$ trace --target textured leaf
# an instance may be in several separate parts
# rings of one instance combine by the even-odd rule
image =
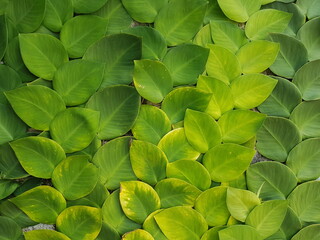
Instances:
[[[171,76],[168,70],[164,64],[158,61],[150,60],[134,60],[135,67],[134,68],[133,79],[135,87],[139,94],[144,98],[154,103],[158,103],[162,101],[165,96],[172,90],[172,81]]]
[[[156,210],[160,208],[160,201],[159,197],[154,189],[149,185],[143,182],[137,181],[128,181],[126,182],[121,182],[120,187],[120,203],[123,210],[127,217],[132,220],[136,222],[141,224],[147,217],[151,213]]]
[[[96,111],[90,109],[82,108],[69,108],[64,111],[57,114],[50,124],[50,134],[52,139],[59,143],[66,153],[69,153],[81,150],[87,147],[92,141],[98,132],[99,122],[100,113]]]
[[[23,61],[31,73],[37,76],[47,80],[52,80],[55,72],[60,65],[68,61],[68,56],[66,51],[64,47],[60,41],[56,38],[47,34],[33,33],[28,34],[23,34],[19,35],[19,40],[21,52],[22,57]]]
[[[132,166],[132,168],[136,176],[141,180],[151,185],[155,185],[159,181],[166,177],[166,168],[168,160],[166,156],[162,150],[155,145],[151,143],[137,140],[135,140],[131,143],[130,150],[130,159]]]
[[[86,107],[100,112],[100,124],[98,134],[99,139],[110,139],[121,136],[130,130],[133,125],[138,113],[140,106],[140,96],[133,87],[121,85],[105,87],[103,90],[96,93],[90,98],[86,105]],[[127,118],[123,118],[124,115]],[[104,104],[107,102],[109,104]]]
[[[292,15],[293,14],[273,9],[265,9],[257,12],[252,15],[248,20],[245,28],[245,32],[248,38],[252,40],[265,39],[268,35],[270,33],[280,33],[284,31],[287,27],[291,19]]]
[[[188,142],[185,133],[184,128],[178,128],[176,129],[171,131],[162,138],[159,143],[158,146],[165,154],[166,155],[169,162],[173,162],[179,160],[195,160],[199,157],[200,153],[195,150]]]
[[[34,221],[41,223],[54,224],[56,221],[56,219],[62,210],[63,211],[66,207],[66,202],[61,193],[55,189],[49,186],[39,186],[23,193],[15,198],[11,198],[10,201],[18,207],[25,213]]]
[[[256,146],[259,153],[268,158],[277,161],[282,162],[286,161],[288,154],[294,146],[298,144],[301,140],[301,135],[296,125],[291,121],[287,119],[279,117],[267,117],[264,123],[257,133],[257,144]]]
[[[212,180],[218,182],[225,182],[233,180],[237,178],[244,173],[249,166],[255,153],[254,149],[249,148],[239,145],[231,143],[225,143],[216,146],[212,148],[205,154],[203,159],[203,163],[209,172]]]
[[[248,168],[247,175],[247,186],[249,190],[259,195],[260,198],[265,201],[276,199],[285,200],[290,193],[297,185],[297,179],[292,171],[285,165],[275,162],[269,162],[260,162],[252,165]]]
[[[89,46],[104,36],[106,31],[106,20],[98,16],[90,15],[81,15],[73,18],[67,21],[63,26],[60,33],[60,37],[61,41],[68,53],[71,58],[78,58],[83,56]]]
[[[195,240],[200,238],[200,237],[208,228],[204,218],[196,211],[189,207],[177,206],[179,207],[174,207],[166,209],[154,216],[157,223],[164,234],[168,239],[182,240],[184,239]]]
[[[136,177],[132,169],[130,160],[129,155],[129,146],[131,139],[130,137],[121,137],[108,142],[101,147],[99,149],[91,161],[100,169],[100,180],[108,189],[113,190],[119,188],[121,181],[131,180],[135,180]]]
[[[252,41],[241,47],[239,51],[237,52],[237,56],[241,65],[243,73],[259,73],[264,71],[272,65],[275,61],[277,57],[280,48],[280,44],[268,41],[262,40],[255,40],[257,41]]]
[[[192,38],[196,34],[202,23],[205,13],[207,6],[207,2],[203,0],[179,0],[175,1],[171,1],[162,8],[157,16],[155,20],[155,29],[162,33],[162,34],[166,40],[168,46],[175,46],[182,43],[186,42]]]
[[[71,239],[75,239],[88,240],[95,239],[98,235],[101,229],[102,225],[102,217],[101,210],[97,208],[90,207],[84,206],[73,206],[68,208],[61,212],[57,219],[56,224],[58,230],[63,233]]]
[[[98,62],[105,64],[104,77],[100,89],[110,85],[123,84],[128,84],[132,82],[132,75],[134,67],[134,63],[133,60],[137,60],[141,58],[142,50],[142,42],[141,38],[132,35],[126,34],[115,34],[108,36],[104,37],[97,41],[88,48],[83,57],[83,59]]]
[[[43,178],[47,179],[51,178],[52,173],[54,169],[65,157],[65,153],[60,145],[54,141],[50,139],[42,137],[35,137],[31,136],[31,137],[22,138],[15,141],[10,144],[23,168],[31,175],[39,178]]]
[[[227,188],[222,186],[218,186],[220,187],[214,187],[207,190],[202,193],[197,199],[195,203],[195,209],[202,214],[209,226],[216,226],[225,225],[227,222],[230,216],[230,214],[227,207],[226,200]]]

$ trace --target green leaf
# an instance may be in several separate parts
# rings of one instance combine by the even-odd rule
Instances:
[[[110,85],[123,84],[128,84],[132,82],[132,77],[134,66],[133,60],[137,60],[141,58],[142,50],[142,38],[127,34],[115,34],[113,35],[107,36],[97,41],[88,48],[83,57],[83,59],[103,63],[105,66],[104,77],[100,89]]]
[[[141,229],[138,229],[127,233],[123,235],[122,239],[125,240],[154,240],[154,239],[151,234],[146,231]]]
[[[171,178],[167,178],[157,183],[155,187],[155,189],[160,198],[162,208],[168,208],[176,206],[188,206],[193,207],[196,199],[200,194],[201,192],[199,189],[192,185],[191,184],[179,179]]]
[[[242,72],[240,63],[236,55],[229,50],[225,48],[218,45],[213,44],[209,44],[210,51],[206,67],[206,70],[208,74],[208,76],[215,78],[224,82],[228,84],[234,79],[240,76],[241,72]]]
[[[320,198],[319,194],[320,188],[320,181],[311,181],[301,184],[292,191],[288,198],[289,205],[292,209],[298,216],[300,220],[304,223],[308,222],[309,223],[318,223],[320,220],[320,208],[319,210],[320,202]]]
[[[283,78],[277,77],[275,78],[279,81],[271,94],[258,108],[260,112],[266,114],[270,116],[276,116],[288,118],[295,107],[302,101],[302,97],[300,92],[298,88],[290,81]]]
[[[195,84],[198,76],[204,72],[207,59],[209,54],[209,50],[200,46],[195,45],[191,44],[184,44],[171,49],[166,55],[163,60],[163,62],[166,66],[171,74],[174,86]]]
[[[291,169],[295,174],[300,182],[315,180],[320,176],[319,165],[320,164],[318,160],[320,156],[320,152],[319,148],[320,138],[311,138],[313,139],[308,139],[300,143],[293,148],[290,152],[286,163]]]
[[[96,91],[99,87],[101,83],[104,69],[102,64],[99,64],[92,62],[84,60],[73,60],[62,65],[56,72],[54,76],[53,83],[53,87],[59,94],[68,106],[74,106],[85,103]]]
[[[171,76],[168,70],[164,64],[158,61],[150,60],[134,60],[135,67],[134,68],[133,79],[135,87],[139,94],[144,98],[154,103],[158,103],[162,101],[165,96],[171,91],[173,86]]]
[[[140,225],[127,218],[122,209],[120,203],[119,194],[120,190],[116,190],[108,197],[102,207],[102,211],[103,219],[104,223],[107,223],[111,225],[115,230],[121,234],[123,234],[127,232],[132,231],[141,227]]]
[[[60,37],[61,41],[68,53],[71,58],[78,58],[83,56],[89,46],[104,36],[106,31],[106,20],[101,17],[92,15],[81,15],[73,18],[67,21],[63,26],[60,33]]]
[[[227,196],[226,200],[228,209],[232,217],[242,222],[245,222],[246,218],[253,208],[260,204],[260,200],[258,196],[252,192],[245,190],[234,188],[229,187],[227,191]]]
[[[222,133],[222,141],[225,143],[234,143],[241,144],[246,142],[256,135],[257,132],[262,125],[266,117],[265,115],[260,113],[247,110],[233,110],[229,111],[222,115],[218,122]]]
[[[24,63],[31,73],[37,76],[47,80],[52,80],[55,72],[63,63],[68,61],[68,56],[66,51],[64,47],[60,41],[56,38],[50,35],[46,34],[34,33],[24,34],[19,35],[19,40],[22,58]]]
[[[102,217],[101,210],[97,208],[90,207],[84,206],[73,206],[68,208],[61,212],[57,219],[56,224],[58,230],[67,236],[71,239],[91,240],[96,238],[98,236],[102,226]]]
[[[10,146],[9,144],[2,144],[4,145],[0,145],[0,169],[1,175],[3,179],[16,179],[23,178],[28,176],[28,174],[22,167],[14,152]]]
[[[23,168],[31,175],[40,178],[50,179],[54,169],[65,157],[65,153],[60,145],[54,141],[50,139],[42,137],[36,137],[32,136],[30,137],[22,138],[15,141],[10,144]]]
[[[193,185],[199,189],[204,191],[205,190],[209,188],[211,184],[211,178],[209,173],[205,167],[200,163],[196,161],[184,160],[178,160],[167,165],[166,172],[168,178],[175,178],[183,180]]]
[[[220,20],[214,20],[210,22],[210,24],[211,34],[213,42],[217,45],[225,48],[229,50],[234,53],[238,51],[241,46],[245,45],[248,41],[243,30],[236,24],[230,21]]]
[[[201,215],[201,214],[189,207],[181,206],[169,208],[162,211],[156,215],[154,217],[157,223],[164,234],[168,239],[182,240],[184,239],[193,240],[197,240],[201,237],[203,233],[207,231],[208,227],[206,221]]]
[[[136,222],[141,224],[147,217],[151,213],[156,210],[160,208],[160,201],[159,197],[154,189],[149,185],[143,182],[137,181],[127,181],[125,182],[121,182],[120,187],[120,203],[123,210],[127,217],[132,220]]]
[[[297,185],[297,179],[292,171],[287,166],[277,162],[272,162],[269,161],[265,162],[260,162],[252,165],[248,168],[247,175],[247,186],[249,190],[259,195],[260,198],[265,201],[276,199],[284,200]]]
[[[122,0],[122,2],[124,6],[132,18],[136,21],[143,23],[153,23],[157,16],[161,8],[167,4],[167,0],[160,0],[156,1],[150,0]]]
[[[313,19],[311,18],[319,17],[320,15],[319,13],[320,9],[320,3],[316,0],[298,0],[296,4],[297,4],[298,8],[299,6],[303,12],[304,13],[307,15],[308,19]]]
[[[99,9],[108,1],[106,0],[92,0],[89,2],[85,0],[72,0],[73,8],[74,8],[74,12],[79,14],[82,13],[91,13],[98,10]]]
[[[157,145],[161,138],[167,133],[171,130],[171,123],[166,114],[160,109],[154,106],[150,105],[143,104],[140,109],[136,120],[131,130],[133,135],[136,139],[149,142]]]
[[[209,24],[207,24],[199,30],[199,31],[195,36],[193,40],[193,44],[200,45],[198,46],[206,47],[208,43],[209,44],[213,44],[212,38],[211,35],[211,29]],[[209,3],[210,5],[210,2]]]
[[[5,240],[19,240],[22,234],[22,231],[19,225],[14,221],[11,218],[3,216],[0,216],[0,239]]]
[[[224,82],[214,78],[205,76],[199,76],[197,84],[197,88],[199,89],[213,94],[207,108],[205,111],[207,113],[216,119],[220,118],[222,114],[234,108],[234,102],[230,87],[225,83]]]
[[[254,228],[247,225],[234,225],[227,228],[223,229],[218,233],[219,237],[220,240],[230,240],[245,239],[258,240],[262,240],[262,238],[257,230],[254,229]]]
[[[153,28],[145,26],[137,26],[133,28],[129,28],[123,31],[125,33],[131,34],[135,36],[143,38],[142,39],[142,54],[141,59],[145,59],[160,60],[164,57],[167,51],[166,41],[160,32]]]
[[[236,108],[245,109],[251,109],[256,107],[263,103],[271,93],[277,84],[277,80],[262,74],[246,74],[248,75],[243,75],[235,79],[230,85],[231,89],[231,93],[233,94],[234,103]]]
[[[108,224],[103,222],[101,230],[96,240],[105,240],[108,236],[108,238],[116,240],[120,240],[121,239],[119,234],[113,227]]]
[[[293,14],[273,9],[265,9],[257,12],[252,15],[248,20],[246,24],[245,31],[247,37],[251,40],[265,39],[269,33],[280,33],[284,31],[287,27],[292,17]]]
[[[123,137],[117,138],[108,142],[101,147],[99,149],[93,157],[92,161],[100,170],[100,180],[108,189],[113,190],[119,188],[121,181],[133,180],[137,179],[132,169],[130,160],[129,155],[129,145],[131,141],[131,138],[127,136],[128,137]]]
[[[46,1],[44,0],[9,0],[8,3],[7,10],[6,12],[8,17],[20,33],[24,33],[31,32],[35,31],[41,24],[44,18]]]
[[[255,153],[254,149],[249,148],[239,145],[231,143],[225,143],[216,146],[212,148],[205,154],[203,159],[203,163],[209,172],[212,180],[218,182],[225,182],[233,180],[237,178],[247,170],[252,160]]]
[[[17,139],[26,135],[26,133],[27,127],[25,123],[21,121],[21,119],[15,114],[13,110],[9,104],[4,104],[0,103],[0,117],[1,115],[0,122],[0,144],[3,144],[13,140]]]
[[[176,129],[171,131],[162,138],[159,143],[158,146],[166,155],[169,162],[173,162],[179,160],[195,160],[199,157],[200,153],[195,150],[188,142],[185,133],[184,128],[178,128]]]
[[[246,22],[253,13],[257,12],[260,8],[261,4],[260,1],[240,0],[241,1],[231,0],[218,0],[219,5],[224,14],[228,17],[228,18],[237,22]]]
[[[73,11],[72,0],[47,0],[46,2],[46,6],[45,15],[43,21],[43,25],[53,32],[60,32],[63,25],[64,25],[66,21],[73,17]]]
[[[140,97],[136,90],[130,86],[118,85],[116,86],[110,86],[103,89],[103,90],[96,93],[90,98],[86,105],[86,107],[100,112],[100,124],[98,134],[99,139],[110,139],[121,136],[129,131],[133,125],[137,117],[140,106]],[[127,118],[123,118],[124,115]],[[104,104],[107,102],[109,104]]]
[[[292,37],[282,34],[270,34],[271,41],[280,43],[280,50],[278,55],[274,63],[270,66],[270,70],[274,73],[280,76],[288,78],[292,78],[298,69],[304,65],[308,61],[307,50],[303,44],[298,40]]]
[[[320,115],[320,100],[316,100],[318,101],[312,101],[308,102],[306,101],[299,104],[293,111],[290,117],[290,120],[297,126],[299,130],[302,135],[303,139],[307,138],[316,137],[320,137],[320,127],[319,123]]]
[[[210,0],[208,4],[207,10],[205,15],[203,23],[206,24],[210,22],[212,20],[226,20],[228,19],[223,12],[220,7],[217,0]]]
[[[96,135],[99,126],[99,122],[100,112],[89,109],[83,108],[76,107],[78,108],[70,108],[57,114],[50,124],[50,134],[53,140],[60,144],[66,153],[70,153],[78,151],[83,149],[87,147],[92,141]]]
[[[218,186],[220,187],[214,187],[207,190],[202,193],[197,199],[195,203],[195,209],[202,214],[209,226],[216,226],[225,225],[227,222],[230,216],[230,214],[228,210],[226,202],[227,188],[222,186]]]
[[[264,71],[272,65],[275,61],[277,57],[280,48],[280,44],[268,41],[262,40],[256,40],[248,43],[242,47],[240,49],[237,53],[237,56],[241,65],[243,73],[259,73]]]
[[[193,87],[180,87],[182,88],[177,88],[170,92],[164,99],[161,106],[162,110],[166,113],[170,120],[172,124],[176,123],[183,120],[185,115],[185,112],[187,108],[194,110],[201,111],[205,111],[208,105],[211,98],[212,94],[203,91]]]
[[[166,177],[166,168],[168,160],[166,156],[162,150],[155,145],[151,143],[143,141],[137,140],[133,140],[130,147],[130,159],[132,166],[132,168],[136,176],[141,180],[151,185],[155,185],[159,181]]]
[[[277,232],[281,225],[285,217],[287,211],[288,205],[287,201],[283,200],[272,200],[264,203],[256,207],[251,211],[246,220],[246,224],[251,226],[255,228],[260,235],[264,238],[266,238]]]
[[[281,225],[280,230],[286,237],[291,239],[295,233],[296,234],[302,227],[302,225],[297,215],[289,206],[284,220]]]
[[[143,224],[143,229],[150,233],[155,239],[160,240],[168,240],[162,232],[157,223],[154,217],[157,214],[162,211],[163,211],[163,209],[159,209],[149,215],[146,219]]]
[[[316,61],[309,62],[304,65],[298,70],[294,76],[293,81],[294,84],[298,87],[302,94],[302,98],[307,101],[320,99],[319,88],[320,90],[319,79],[320,70],[319,68],[320,64],[320,60],[316,60]]]
[[[300,28],[297,34],[297,38],[302,42],[308,51],[308,57],[309,61],[311,61],[316,60],[320,58],[320,38],[318,34],[316,34],[316,32],[320,25],[320,18],[316,18],[309,21]]]
[[[122,32],[123,30],[127,30],[131,25],[133,22],[132,18],[130,16],[124,7],[121,0],[108,0],[104,6],[97,11],[92,14],[94,14],[102,17],[106,19],[107,21],[107,34],[113,34]]]
[[[78,155],[80,156],[71,156],[67,158],[58,165],[55,169],[52,176],[52,182],[55,188],[56,188],[63,194],[65,198],[69,200],[73,200],[78,199],[87,195],[92,192],[98,181],[99,173],[98,168],[94,165],[88,161],[88,156]]]
[[[6,104],[7,102],[6,98],[3,92],[7,91],[12,90],[21,86],[22,84],[21,78],[20,77],[18,73],[14,70],[6,65],[1,64],[0,67],[0,104]]]
[[[80,151],[69,154],[69,156],[72,155],[85,155],[92,159],[94,155],[101,146],[102,145],[102,141],[98,139],[97,135],[87,147]]]
[[[25,192],[15,198],[11,198],[10,201],[18,207],[32,219],[32,220],[40,223],[55,224],[57,216],[66,208],[66,202],[61,193],[55,189],[49,186],[39,186]]]
[[[311,240],[317,240],[320,236],[320,224],[315,224],[306,227],[299,231],[292,239],[293,240],[302,240],[306,239]]]
[[[6,23],[7,22],[5,16],[6,15],[1,15],[0,18],[0,35],[2,36],[0,40],[0,59],[1,61],[4,56],[7,48],[8,42],[8,29]]]
[[[267,117],[264,123],[257,133],[257,143],[256,147],[259,153],[268,158],[277,161],[282,162],[286,161],[288,154],[294,146],[298,144],[302,139],[299,130],[295,124],[291,121],[287,119],[279,117]]]
[[[18,182],[15,182],[10,180],[6,180],[0,179],[0,200],[4,199],[12,194],[20,185]]]
[[[196,111],[187,108],[184,121],[185,133],[188,141],[193,148],[199,152],[204,153],[213,147],[221,143],[221,132],[219,126],[215,120],[208,114],[202,112]]]
[[[175,46],[186,42],[192,38],[197,32],[200,27],[201,27],[207,6],[207,1],[201,0],[180,0],[176,1],[171,1],[162,8],[161,9],[155,20],[155,29],[162,33],[167,42],[167,46]]]
[[[201,240],[219,240],[219,237],[218,232],[226,227],[222,226],[218,226],[220,227],[215,227],[211,228],[206,232],[202,235]]]
[[[27,232],[24,233],[24,236],[26,240],[41,240],[45,239],[50,240],[69,240],[71,239],[62,233],[56,231],[43,229],[37,229],[39,230],[34,230]]]
[[[39,86],[25,86],[11,91],[5,92],[5,94],[16,114],[27,124],[31,127],[36,129],[45,131],[49,129],[49,125],[52,120],[58,112],[62,111],[66,108],[64,103],[60,96],[54,91],[49,88],[43,86],[37,85]],[[29,113],[32,112],[32,114]]]

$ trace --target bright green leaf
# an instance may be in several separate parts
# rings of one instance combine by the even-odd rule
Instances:
[[[258,240],[262,240],[262,238],[257,230],[254,229],[254,228],[247,225],[234,225],[219,231],[219,240],[234,240],[243,239]]]
[[[122,239],[125,240],[154,240],[154,239],[151,234],[146,231],[141,229],[138,229],[127,233],[123,235]]]
[[[27,232],[24,233],[24,236],[26,240],[44,240],[42,239],[51,240],[69,240],[71,239],[62,233],[56,231],[43,229],[37,229],[39,230],[34,230]]]
[[[304,239],[313,240],[317,240],[320,236],[320,224],[315,224],[306,227],[299,231],[292,239],[293,240],[306,240]]]

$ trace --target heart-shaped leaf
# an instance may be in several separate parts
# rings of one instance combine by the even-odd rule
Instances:
[[[203,0],[179,0],[170,2],[163,7],[160,11],[155,20],[155,29],[162,33],[167,42],[167,46],[175,46],[179,44],[183,43],[189,40],[196,34],[202,23],[208,3]]]
[[[135,67],[134,68],[133,79],[135,87],[139,94],[144,98],[154,103],[158,103],[162,101],[165,96],[172,90],[172,81],[171,76],[168,70],[164,64],[158,61],[150,60],[134,60]]]
[[[160,200],[158,195],[154,189],[149,185],[143,182],[137,181],[128,181],[126,182],[121,182],[120,187],[120,203],[123,210],[127,217],[132,220],[136,222],[141,224],[147,217],[151,213],[156,210],[160,208]]]
[[[171,74],[174,86],[195,84],[198,76],[204,72],[209,52],[209,50],[205,48],[196,45],[190,44],[184,44],[171,49],[166,55],[163,60],[163,62],[166,66]]]
[[[203,159],[203,163],[209,172],[212,180],[218,182],[225,182],[233,180],[239,177],[249,166],[255,153],[254,149],[249,148],[239,145],[231,143],[221,144],[216,146],[212,148],[205,154]]]
[[[203,233],[207,231],[208,226],[205,220],[201,215],[201,214],[189,207],[180,206],[174,207],[166,209],[162,211],[156,215],[154,217],[157,223],[164,234],[168,239],[182,240],[185,239],[194,240],[198,240]],[[187,218],[184,216],[188,216]],[[174,226],[174,228],[171,227]]]
[[[96,111],[90,109],[82,108],[69,108],[64,111],[57,114],[50,124],[50,132],[51,136],[56,142],[60,144],[67,154],[68,153],[75,152],[83,149],[89,145],[92,141],[98,132],[100,113]]]
[[[171,130],[171,123],[164,111],[154,106],[150,105],[143,104],[140,108],[139,113],[135,122],[131,130],[135,138],[139,140],[150,142],[157,145],[161,138]]]
[[[39,230],[34,230],[27,232],[24,233],[24,236],[26,240],[41,240],[45,239],[50,240],[69,240],[71,239],[62,233],[56,231],[44,229],[37,229]]]
[[[18,207],[32,219],[32,220],[40,223],[55,224],[57,218],[61,211],[63,211],[66,207],[66,201],[61,193],[55,189],[49,186],[40,186],[31,189],[14,198],[12,198],[9,200]]]
[[[82,104],[86,102],[95,92],[99,87],[101,83],[104,69],[103,64],[99,64],[92,62],[84,60],[75,60],[66,63],[61,66],[56,72],[54,76],[53,83],[53,87],[59,94],[68,106],[74,106]]]
[[[166,156],[162,150],[155,145],[151,143],[137,140],[135,140],[131,143],[130,150],[130,159],[132,166],[132,168],[136,176],[143,181],[151,185],[155,185],[159,181],[166,177],[166,168],[168,160]]]
[[[267,117],[265,121],[262,126],[257,133],[257,144],[256,146],[258,151],[264,156],[270,159],[277,161],[282,162],[286,161],[288,154],[294,146],[298,144],[302,139],[299,130],[295,124],[291,121],[287,119],[279,117]]]
[[[269,161],[265,162],[260,162],[252,165],[248,168],[247,175],[247,186],[249,190],[257,194],[265,201],[276,199],[284,200],[297,185],[297,179],[292,171],[285,165],[281,164],[277,162],[272,162]]]
[[[130,137],[121,137],[108,142],[101,147],[99,149],[91,161],[100,169],[100,180],[108,189],[113,190],[119,188],[121,181],[134,180],[137,178],[133,172],[129,156],[129,146],[131,139]]]
[[[136,90],[133,87],[121,85],[117,85],[104,88],[103,90],[96,93],[90,98],[86,105],[86,107],[100,112],[100,124],[98,134],[99,139],[110,139],[121,136],[130,130],[133,125],[138,113],[140,106],[140,97]],[[123,118],[124,115],[127,118]],[[107,102],[109,104],[104,104]]]
[[[209,226],[216,226],[225,225],[227,222],[230,216],[230,214],[228,210],[226,202],[227,188],[223,186],[218,186],[220,187],[214,187],[207,190],[202,193],[197,199],[195,203],[195,209],[202,214]]]
[[[98,235],[101,229],[102,225],[102,217],[101,210],[97,208],[90,207],[84,206],[74,206],[67,208],[61,212],[57,219],[56,224],[58,230],[67,236],[71,239],[77,239],[88,240],[95,239]]]
[[[18,224],[15,221],[8,217],[2,216],[0,216],[0,238],[4,240],[19,240],[22,234],[22,231]]]
[[[195,150],[188,142],[185,133],[184,128],[178,128],[176,129],[171,131],[162,138],[159,143],[158,146],[166,155],[169,162],[174,162],[174,161],[186,159],[187,160],[195,160],[199,157],[200,153]]]

